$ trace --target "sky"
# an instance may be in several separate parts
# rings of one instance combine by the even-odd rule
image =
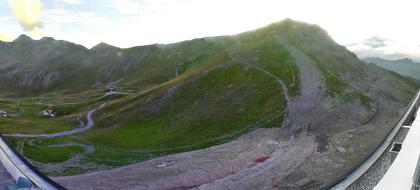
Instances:
[[[102,41],[120,47],[128,47],[158,43],[170,43],[202,37],[234,34],[254,29],[288,18],[318,25],[327,30],[331,37],[338,43],[345,46],[360,57],[378,56],[390,59],[409,57],[420,60],[420,0],[415,0],[307,0],[0,0],[0,41],[11,41],[23,33],[37,39],[46,36],[69,41],[83,45],[90,48]]]

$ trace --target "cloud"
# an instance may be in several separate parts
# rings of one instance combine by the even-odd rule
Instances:
[[[365,45],[369,46],[369,47],[374,49],[383,47],[387,46],[387,42],[389,41],[388,39],[379,37],[378,36],[375,36],[371,37],[367,39],[365,39],[362,43]]]
[[[103,15],[100,15],[93,11],[85,11],[75,10],[63,8],[57,8],[47,8],[43,9],[42,16],[44,22],[45,30],[43,31],[43,35],[53,37],[57,39],[62,39],[70,41],[76,43],[82,44],[87,47],[91,47],[102,41],[108,41],[109,36],[105,37],[102,35],[108,31],[110,26],[115,26],[115,22],[113,22],[110,18]],[[118,36],[119,33],[113,33],[113,36]]]
[[[8,42],[12,41],[11,34],[10,32],[3,32],[5,33],[0,33],[0,41],[3,41]]]
[[[39,18],[41,9],[41,4],[40,0],[8,0],[8,3],[9,7],[13,12],[18,20],[20,25],[24,31],[29,33],[31,35],[39,35],[40,30],[43,26],[43,25]]]
[[[135,15],[140,13],[140,10],[144,9],[144,5],[148,3],[146,3],[142,1],[126,0],[111,0],[109,6],[115,9],[122,14],[127,15]]]
[[[420,58],[419,48],[417,47],[413,49],[413,47],[407,46],[403,44],[396,43],[390,40],[389,39],[390,43],[388,45],[382,48],[372,48],[364,43],[360,43],[355,45],[346,46],[348,49],[358,55],[358,57],[362,58],[371,57],[380,57],[382,58],[394,60],[395,59],[410,58],[415,60],[419,60]]]
[[[107,18],[99,16],[96,13],[87,11],[70,11],[66,9],[53,9],[49,10],[44,10],[43,15],[45,22],[46,27],[57,26],[70,26],[75,25],[79,26],[84,25],[94,26],[96,27],[100,25],[104,26],[108,26],[111,24]]]
[[[13,17],[9,16],[4,16],[6,17],[1,17],[0,19],[0,23],[12,21],[13,19]]]
[[[75,5],[79,5],[85,3],[83,1],[79,0],[59,0],[62,2],[68,4]]]

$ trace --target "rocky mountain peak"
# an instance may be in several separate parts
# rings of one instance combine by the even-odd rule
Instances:
[[[40,41],[47,42],[51,42],[55,41],[55,39],[51,37],[44,37],[40,39]]]
[[[12,42],[18,43],[22,43],[31,42],[34,40],[32,38],[24,34],[22,34]]]
[[[109,49],[120,49],[116,47],[106,43],[102,42],[101,42],[95,46],[90,49],[94,51]]]
[[[401,58],[403,59],[399,59],[396,61],[404,63],[413,64],[414,62],[412,59],[408,58]]]

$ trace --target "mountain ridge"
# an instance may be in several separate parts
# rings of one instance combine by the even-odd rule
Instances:
[[[111,188],[127,180],[127,174],[137,185],[146,184],[151,188],[197,187],[220,189],[234,187],[241,189],[280,189],[325,188],[371,152],[392,127],[418,88],[420,83],[359,60],[355,54],[333,41],[326,31],[319,26],[294,21],[290,19],[236,35],[201,38],[170,44],[159,44],[122,49],[107,48],[95,51],[69,44],[56,47],[47,45],[33,46],[20,46],[0,56],[0,78],[12,85],[17,84],[26,90],[16,89],[16,93],[5,97],[18,97],[15,102],[40,101],[54,104],[60,116],[53,121],[74,121],[88,110],[104,105],[95,114],[95,126],[90,130],[73,136],[44,140],[51,143],[81,143],[87,147],[96,147],[95,152],[82,153],[85,157],[76,165],[68,166],[63,164],[55,171],[47,164],[48,158],[30,153],[33,143],[23,139],[17,140],[25,145],[24,155],[42,163],[38,167],[52,175],[75,175],[58,178],[60,183],[79,186],[84,190],[92,185],[109,184]],[[116,86],[118,90],[126,90],[131,93],[125,96],[103,95],[108,86]],[[175,164],[160,171],[153,166],[161,164],[160,157],[167,155],[164,160],[177,160]],[[118,166],[127,166],[117,171],[113,170],[81,175],[76,175]],[[41,122],[31,123],[31,130],[45,129]],[[254,160],[262,156],[270,157],[267,162],[256,165]],[[88,97],[100,97],[91,101],[73,101]],[[77,104],[62,105],[68,98]],[[8,125],[0,130],[10,131],[13,125]],[[104,176],[111,176],[119,179],[112,182]],[[193,178],[198,172],[201,176],[195,180],[181,180]],[[14,127],[23,134],[26,127]],[[35,99],[19,97],[19,92]],[[146,164],[154,171],[143,170]],[[48,150],[52,149],[49,144],[41,148]],[[128,164],[150,160],[133,166]],[[21,51],[29,52],[30,59]],[[49,154],[58,154],[55,150]]]
[[[399,59],[395,60],[390,60],[382,58],[376,57],[370,57],[362,59],[366,62],[370,63],[388,70],[393,71],[405,76],[411,77],[415,79],[420,80],[420,62],[416,62],[412,59],[408,58]]]

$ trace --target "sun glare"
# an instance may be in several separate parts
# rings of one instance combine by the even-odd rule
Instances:
[[[29,35],[34,36],[38,36],[40,33],[39,29],[41,28],[42,24],[39,19],[40,14],[41,10],[41,4],[40,0],[9,0],[8,3],[15,15],[19,21],[20,24]]]

